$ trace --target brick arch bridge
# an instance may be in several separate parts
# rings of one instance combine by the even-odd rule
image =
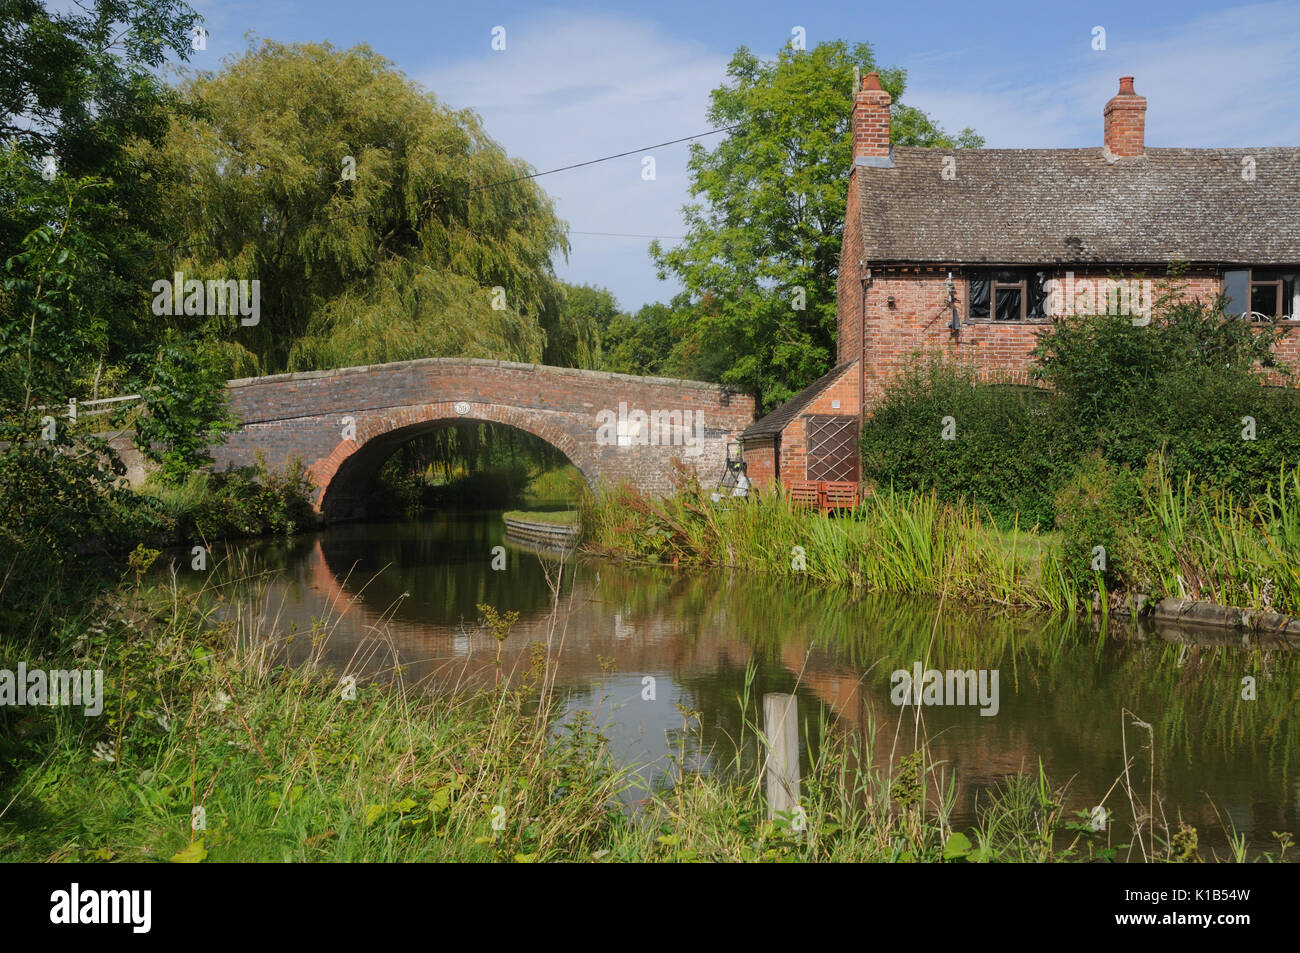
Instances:
[[[274,469],[300,458],[317,487],[313,504],[329,521],[362,518],[379,468],[401,444],[459,419],[504,424],[535,435],[560,450],[593,486],[625,482],[651,494],[669,490],[674,458],[695,466],[705,485],[722,474],[727,446],[754,418],[754,399],[707,383],[487,360],[437,358],[317,372],[304,372],[230,381],[227,390],[240,427],[212,452],[216,467],[252,465],[260,452]],[[624,440],[610,439],[621,407],[629,425]],[[653,421],[637,426],[637,410]]]

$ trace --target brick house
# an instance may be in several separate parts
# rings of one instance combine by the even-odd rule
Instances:
[[[873,73],[863,77],[853,112],[853,155],[837,287],[837,367],[746,430],[740,437],[751,481],[858,480],[857,426],[895,378],[930,353],[970,367],[983,378],[1030,383],[1031,351],[1042,328],[1070,314],[1109,313],[1143,315],[1173,263],[1185,294],[1207,301],[1225,293],[1229,312],[1258,321],[1300,321],[1300,147],[1216,149],[1147,148],[1144,141],[1146,102],[1126,76],[1104,109],[1102,147],[1069,149],[931,149],[890,145],[890,97]],[[1279,359],[1300,366],[1300,335],[1292,334],[1280,346]]]

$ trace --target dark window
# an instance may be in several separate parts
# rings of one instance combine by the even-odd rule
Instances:
[[[1046,303],[1048,295],[1045,287],[1050,275],[1044,271],[989,270],[973,272],[968,275],[968,314],[971,319],[1006,321],[1040,320],[1048,317]]]
[[[1226,271],[1224,275],[1224,293],[1228,300],[1224,312],[1231,316],[1252,315],[1259,318],[1295,320],[1300,313],[1300,269],[1245,269]]]
[[[1005,321],[1023,320],[1024,292],[1023,283],[1007,284],[996,282],[994,286],[994,320]]]
[[[971,318],[978,318],[987,319],[989,315],[989,305],[990,283],[988,276],[973,277],[968,282],[969,305],[968,313]]]
[[[1049,272],[1031,272],[1026,278],[1026,292],[1028,296],[1026,307],[1026,314],[1029,319],[1044,319],[1050,317],[1050,313],[1048,309],[1048,301],[1049,293],[1046,286],[1052,280]]]
[[[1282,289],[1283,283],[1279,281],[1251,281],[1250,292],[1251,311],[1274,317],[1282,315]]]
[[[1297,294],[1300,272],[1294,271],[1270,270],[1261,269],[1251,271],[1251,310],[1278,319],[1293,319],[1297,317]]]

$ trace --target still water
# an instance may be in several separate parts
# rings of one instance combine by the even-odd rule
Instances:
[[[287,648],[293,662],[317,653],[335,669],[443,689],[495,679],[497,644],[479,622],[478,603],[521,614],[502,649],[500,670],[507,675],[527,667],[531,643],[551,641],[568,712],[591,711],[620,758],[639,765],[647,784],[669,783],[670,755],[682,753],[683,707],[700,715],[687,759],[706,767],[726,761],[766,692],[793,692],[798,697],[804,766],[823,722],[859,734],[863,755],[888,768],[912,748],[920,713],[932,756],[956,787],[951,822],[966,829],[1008,776],[1042,767],[1054,785],[1066,784],[1067,813],[1098,805],[1124,771],[1124,750],[1136,758],[1129,780],[1144,793],[1150,783],[1172,829],[1180,818],[1198,827],[1201,846],[1226,854],[1227,830],[1243,833],[1255,849],[1275,849],[1271,831],[1300,831],[1300,738],[1295,719],[1300,692],[1300,659],[1283,645],[1256,645],[1235,634],[1113,623],[1106,627],[1015,612],[987,612],[926,600],[875,596],[740,573],[690,574],[571,558],[562,564],[507,542],[499,513],[443,515],[402,522],[341,525],[288,541],[229,543],[229,558],[248,569],[267,570],[258,598],[279,627],[304,633]],[[922,668],[997,672],[997,714],[982,715],[980,705],[897,705],[894,672]],[[1117,786],[1105,803],[1127,817],[1128,805]],[[505,569],[492,569],[495,546],[505,546]],[[754,672],[747,710],[740,705],[750,667]],[[1242,698],[1245,677],[1254,678],[1256,699]],[[1154,779],[1145,746],[1154,741]],[[559,570],[558,597],[550,584]]]

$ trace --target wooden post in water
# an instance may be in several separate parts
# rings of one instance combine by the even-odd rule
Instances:
[[[793,812],[800,801],[800,777],[797,698],[793,694],[767,693],[763,698],[765,732],[768,742],[766,781],[769,820],[774,820],[779,814]]]

